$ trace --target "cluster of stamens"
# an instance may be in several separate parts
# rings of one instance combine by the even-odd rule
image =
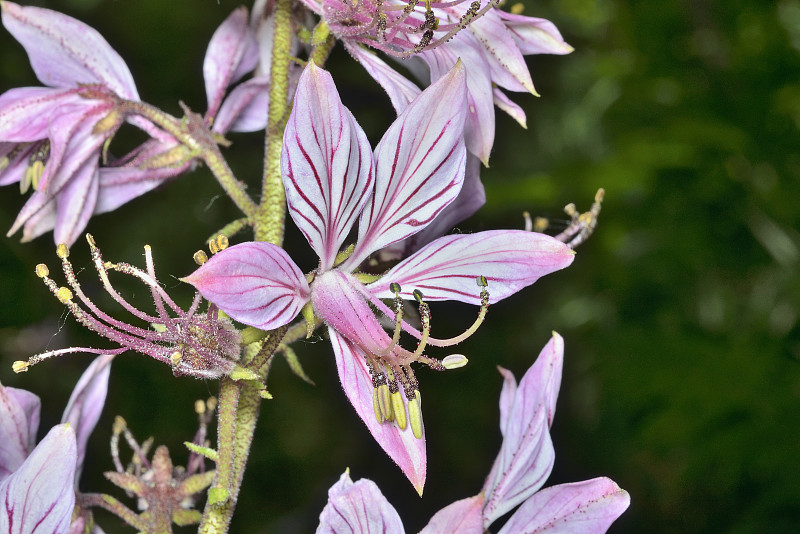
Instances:
[[[417,331],[403,322],[404,302],[400,294],[402,290],[398,283],[389,284],[394,295],[394,329],[390,345],[373,354],[367,354],[367,365],[373,382],[373,406],[376,419],[379,423],[394,423],[403,431],[410,424],[414,436],[420,440],[423,434],[421,404],[421,399],[418,381],[411,366],[415,361],[435,370],[441,371],[463,367],[467,362],[467,358],[459,354],[452,354],[440,360],[424,355],[427,345],[442,347],[452,346],[466,339],[476,332],[486,315],[489,305],[488,283],[485,277],[479,276],[476,281],[481,290],[481,308],[478,317],[471,327],[458,336],[447,339],[439,339],[430,337],[431,325],[431,311],[421,291],[414,289],[413,295],[418,305],[418,310],[422,331]],[[414,352],[398,347],[398,343],[403,329],[419,338]],[[405,393],[406,403],[401,397]],[[386,308],[383,313],[390,311]]]
[[[13,366],[16,372],[25,371],[32,365],[50,357],[73,352],[86,352],[100,354],[118,354],[130,349],[150,356],[171,366],[175,375],[188,375],[204,378],[215,378],[230,373],[240,356],[240,336],[227,317],[212,304],[205,313],[197,312],[201,302],[201,295],[197,292],[188,310],[184,311],[166,293],[156,279],[151,248],[145,245],[146,271],[124,263],[105,262],[91,235],[87,234],[93,263],[105,291],[130,314],[148,324],[149,328],[132,325],[114,318],[97,307],[84,293],[69,259],[69,249],[63,243],[56,248],[68,286],[59,286],[49,276],[49,268],[44,264],[37,265],[35,271],[49,289],[83,326],[118,344],[118,349],[71,348],[56,350],[33,356],[26,361],[16,361]],[[135,277],[150,289],[157,316],[152,316],[133,306],[114,289],[109,279],[109,270]]]
[[[573,202],[564,207],[564,212],[570,217],[570,221],[565,229],[554,237],[566,244],[573,249],[587,240],[593,233],[596,228],[605,193],[604,188],[599,188],[595,196],[593,203],[588,211],[580,213]],[[537,217],[532,220],[526,211],[523,215],[525,219],[525,231],[545,232],[552,225],[547,218]]]
[[[480,0],[473,0],[462,14],[458,15],[456,8],[461,4],[465,4],[467,0],[457,0],[441,2],[412,0],[405,2],[394,2],[383,0],[337,0],[324,3],[327,21],[334,33],[341,38],[351,38],[391,55],[405,59],[424,50],[431,50],[449,41],[457,33],[482,16],[489,10],[498,6],[501,0],[489,0],[482,8]],[[442,32],[436,38],[434,32]]]

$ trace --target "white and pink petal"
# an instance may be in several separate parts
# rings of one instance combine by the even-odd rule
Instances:
[[[61,13],[47,9],[30,6],[24,7],[5,0],[2,5],[2,24],[25,48],[38,79],[45,85],[62,88],[74,88],[80,84],[102,84],[123,98],[138,100],[138,95],[130,71],[120,56],[97,31],[82,22]]]
[[[496,10],[497,16],[502,19],[505,25],[514,38],[523,55],[538,54],[551,54],[562,55],[571,53],[575,49],[565,42],[559,31],[553,23],[545,19],[530,17],[510,13],[500,10]]]
[[[412,299],[414,290],[419,289],[427,300],[455,300],[480,305],[481,299],[477,279],[481,276],[485,277],[488,283],[487,289],[492,303],[499,301],[532,284],[542,276],[567,267],[574,260],[574,252],[562,242],[543,234],[513,230],[496,230],[472,234],[450,235],[437,239],[394,267],[367,288],[378,298],[390,298],[395,294],[389,289],[392,283],[400,283],[404,299]]]
[[[395,110],[398,115],[421,93],[420,89],[412,82],[364,46],[344,41],[345,48],[365,69],[374,80],[386,91]]]
[[[7,477],[21,466],[34,448],[39,424],[40,410],[41,403],[39,397],[32,393],[25,390],[0,385],[0,482]]]
[[[454,502],[436,513],[423,530],[419,534],[484,534],[481,510],[484,504],[484,496],[482,494]]]
[[[288,323],[298,314],[309,298],[310,290],[303,274],[283,249],[266,242],[249,242],[236,245],[216,254],[194,272],[181,280],[193,285],[203,296],[237,321],[265,330],[273,329]]]
[[[553,486],[538,492],[525,502],[511,517],[498,534],[514,534],[522,532],[532,532],[544,534],[601,534],[606,532],[610,526],[630,505],[630,495],[609,478],[597,478],[581,482]]]
[[[388,501],[374,482],[367,479],[361,479],[354,483],[347,470],[329,490],[328,495],[328,501],[320,516],[320,522],[315,534],[404,534],[404,529],[401,520],[396,510]]]
[[[348,269],[356,266],[371,253],[382,247],[413,235],[432,222],[458,194],[462,186],[466,156],[463,139],[465,112],[465,68],[459,61],[446,74],[420,94],[398,117],[389,128],[375,150],[375,191],[360,217],[357,247],[342,267]]]
[[[373,185],[373,164],[371,148],[365,134],[351,113],[342,103],[330,74],[311,62],[302,74],[298,84],[294,105],[285,130],[281,164],[289,211],[293,219],[320,258],[320,269],[324,271],[332,267],[337,254],[368,197]]]

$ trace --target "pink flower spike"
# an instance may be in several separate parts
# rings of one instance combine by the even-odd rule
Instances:
[[[606,532],[610,526],[630,505],[630,495],[609,478],[597,478],[581,482],[559,485],[547,488],[537,493],[525,502],[513,515],[498,534],[514,534],[522,532],[533,532],[545,534],[600,534]]]
[[[0,482],[0,532],[11,534],[45,533],[50,534],[65,534],[68,530],[75,502],[74,483],[76,455],[75,433],[69,424],[54,426],[15,473]]]
[[[236,245],[213,256],[193,273],[181,280],[196,287],[203,296],[238,321],[265,330],[273,329],[286,324],[297,315],[309,298],[310,290],[303,274],[283,249],[272,244],[261,242],[250,242]]]
[[[62,417],[62,423],[68,423],[76,430],[77,458],[75,472],[75,481],[76,489],[83,465],[89,436],[94,429],[98,421],[106,399],[111,363],[115,355],[101,355],[95,359],[81,376],[71,395]]]
[[[0,5],[2,9],[2,22],[7,29],[25,48],[38,79],[45,85],[61,88],[73,88],[80,84],[104,84],[122,98],[138,100],[138,95],[130,71],[120,56],[96,30],[73,18],[51,10],[35,7],[24,7],[4,0]]]
[[[484,534],[484,530],[482,521],[481,510],[484,504],[484,496],[482,494],[454,502],[436,513],[423,530],[418,534]]]
[[[533,366],[526,372],[518,387],[514,388],[513,379],[508,372],[501,397],[501,427],[504,437],[501,449],[483,488],[486,495],[486,505],[484,509],[484,526],[488,525],[524,501],[541,487],[551,472],[554,460],[554,452],[549,430],[555,410],[555,404],[559,389],[563,362],[563,338],[555,332],[552,338],[543,349]]]
[[[411,300],[414,289],[420,289],[427,300],[456,300],[479,305],[481,301],[480,290],[476,284],[477,276],[484,276],[488,282],[488,289],[491,304],[501,300],[532,284],[542,276],[564,268],[571,264],[574,258],[574,252],[561,242],[543,234],[513,230],[496,230],[472,234],[450,235],[437,239],[397,265],[368,287],[377,298],[388,298],[394,295],[389,286],[397,282],[402,288],[401,295]]]
[[[39,397],[25,390],[0,385],[0,482],[6,478],[21,466],[34,448],[36,441],[36,435],[39,425],[40,407],[41,403]]]
[[[212,118],[216,116],[228,86],[235,82],[254,69],[258,61],[258,46],[255,36],[248,23],[248,12],[244,6],[240,6],[231,13],[217,29],[210,40],[204,61],[203,70],[208,105],[207,118]]]
[[[375,150],[375,192],[361,214],[356,248],[344,265],[354,267],[379,248],[413,235],[429,224],[458,194],[462,186],[466,156],[463,138],[466,102],[465,81],[467,74],[462,62],[456,62],[447,74],[420,94],[398,117],[386,132]]]
[[[400,518],[393,506],[388,502],[375,483],[367,479],[361,479],[354,483],[349,476],[349,471],[344,472],[337,483],[330,488],[328,494],[328,502],[320,515],[320,523],[315,534],[401,534],[405,532]]]
[[[292,111],[284,133],[284,147],[281,158],[281,164],[289,211],[293,219],[320,258],[321,271],[330,269],[339,250],[372,189],[373,181],[373,169],[371,149],[365,134],[352,115],[343,105],[330,74],[311,62],[300,77]]]

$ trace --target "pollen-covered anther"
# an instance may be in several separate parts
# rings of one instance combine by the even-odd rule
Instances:
[[[50,275],[49,274],[49,269],[46,264],[41,263],[36,265],[35,270],[36,275],[40,278],[45,278]]]
[[[194,253],[192,257],[194,262],[198,265],[201,266],[207,262],[208,261],[208,257],[205,251],[201,250],[199,250]]]
[[[180,352],[176,351],[172,353],[170,357],[170,361],[173,367],[176,368],[179,366],[183,358],[182,354]]]
[[[216,246],[219,251],[224,250],[229,247],[229,241],[228,237],[224,234],[219,234],[216,238]]]
[[[194,406],[194,410],[196,414],[201,415],[205,413],[207,408],[206,407],[206,403],[203,399],[199,399],[195,401]]]
[[[408,401],[408,416],[413,435],[418,439],[422,439],[423,435],[423,425],[421,407],[421,396],[418,390],[414,390],[414,398]]]
[[[69,257],[69,249],[67,245],[63,243],[57,245],[56,250],[56,254],[61,260],[65,259]]]
[[[13,362],[12,369],[14,373],[20,373],[25,372],[29,369],[30,365],[28,361],[20,360]]]
[[[68,287],[62,286],[57,291],[56,296],[62,304],[66,304],[73,299],[73,293]]]
[[[406,430],[407,424],[406,409],[403,400],[403,395],[398,391],[391,394],[391,403],[396,425],[402,430]]]
[[[384,421],[393,421],[395,416],[394,417],[393,407],[391,399],[391,393],[387,384],[383,384],[376,388],[379,408]]]

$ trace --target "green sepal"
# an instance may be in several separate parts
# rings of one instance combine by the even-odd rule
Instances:
[[[293,373],[304,381],[312,385],[316,385],[305,372],[296,354],[293,349],[287,346],[282,346],[280,349],[288,364]]]
[[[260,378],[257,373],[240,365],[236,365],[229,375],[232,380],[237,381],[255,381],[260,382]]]
[[[269,332],[259,329],[254,327],[248,326],[241,331],[241,342],[242,346],[246,346],[251,344],[265,339],[269,336]]]

